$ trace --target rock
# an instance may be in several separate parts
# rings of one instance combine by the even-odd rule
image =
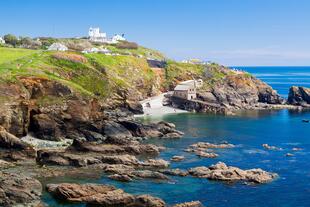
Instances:
[[[262,146],[266,149],[271,150],[281,150],[283,149],[275,146],[271,146],[267,144],[263,144]]]
[[[105,141],[107,137],[102,135],[102,134],[92,131],[88,130],[83,130],[82,132],[85,137],[87,141],[94,142],[101,142]]]
[[[290,153],[285,153],[287,154],[284,156],[290,157],[295,155],[291,153]]]
[[[0,206],[35,206],[40,203],[40,199],[42,192],[42,187],[41,183],[37,180],[29,177],[24,176],[20,174],[6,173],[0,171]]]
[[[14,164],[12,163],[10,163],[6,161],[0,159],[0,170],[2,168],[6,168],[14,166]]]
[[[132,171],[134,172],[130,173],[136,177],[143,178],[155,179],[166,180],[170,179],[167,176],[159,172],[156,172],[148,170],[139,170],[137,171]]]
[[[300,151],[304,149],[300,148],[297,148],[295,147],[291,149],[294,151]]]
[[[116,189],[115,187],[111,186],[104,185],[98,184],[77,184],[63,183],[61,184],[51,184],[47,185],[47,189],[54,197],[63,201],[86,203],[88,205],[97,205],[109,207],[119,206],[120,207],[129,207],[133,206],[146,207],[164,207],[165,203],[161,199],[157,198],[147,195],[132,195],[127,193],[120,189]]]
[[[200,157],[209,158],[214,158],[218,157],[218,154],[212,152],[210,153],[202,151],[196,151],[196,155]]]
[[[136,157],[131,155],[126,154],[124,155],[108,155],[98,156],[97,158],[103,162],[101,163],[114,164],[133,165],[136,166],[140,164],[140,162]]]
[[[21,150],[30,149],[31,147],[30,145],[22,141],[18,138],[12,134],[8,132],[1,126],[0,127],[0,148],[5,148],[14,149],[18,150],[17,149]]]
[[[104,134],[108,137],[119,140],[120,139],[122,139],[131,138],[132,136],[131,132],[122,125],[118,123],[110,121],[106,123],[103,130],[104,130]]]
[[[142,124],[135,121],[122,121],[121,124],[129,130],[131,131],[134,136],[142,137],[155,138],[180,138],[183,134],[183,133],[175,129],[175,125],[167,122],[162,121],[157,123],[153,123],[148,125]]]
[[[139,102],[135,101],[127,101],[126,104],[127,104],[127,108],[132,112],[135,114],[141,114],[145,113],[143,111],[143,107]]]
[[[187,202],[179,204],[174,205],[173,207],[203,207],[203,204],[199,201],[190,201],[192,202]]]
[[[118,145],[112,144],[100,144],[96,142],[87,142],[74,139],[72,146],[75,150],[79,151],[88,152],[99,152],[105,154],[118,154],[126,152],[124,151],[126,150],[122,147]]]
[[[122,174],[115,174],[108,176],[109,178],[115,180],[123,182],[128,182],[132,181],[132,178],[130,176]]]
[[[81,185],[72,183],[64,183],[60,184],[48,184],[46,188],[48,192],[52,193],[55,197],[64,201],[85,202],[89,202],[93,200],[96,195],[104,194],[108,192],[116,190],[116,188],[112,186],[97,184],[85,184]]]
[[[100,165],[100,167],[104,172],[109,173],[117,174],[122,175],[130,173],[135,170],[134,167],[126,165],[120,164],[102,164],[104,165]],[[94,166],[97,167],[98,167],[98,165]]]
[[[141,195],[136,197],[135,202],[136,204],[134,205],[141,207],[139,206],[144,207],[165,207],[166,205],[164,201],[158,198],[150,196],[151,195]]]
[[[189,174],[188,172],[177,168],[178,169],[162,169],[158,171],[160,172],[167,175],[178,176],[183,176],[181,177],[186,176]]]
[[[59,141],[61,140],[61,132],[58,125],[56,121],[48,115],[46,114],[39,114],[32,116],[30,128],[31,130],[35,135],[37,137],[44,140]]]
[[[162,159],[149,159],[147,160],[140,164],[145,167],[156,168],[167,168],[169,166],[169,162]]]
[[[171,159],[171,161],[178,162],[182,161],[186,158],[183,156],[173,156]]]
[[[227,143],[217,144],[213,144],[206,142],[200,142],[193,144],[189,146],[190,147],[184,150],[186,152],[195,153],[197,156],[207,158],[214,158],[218,157],[218,154],[217,154],[209,150],[212,149],[221,149],[232,148],[235,146],[232,144]]]
[[[226,143],[218,144],[213,144],[206,142],[198,142],[198,143],[191,145],[190,148],[198,149],[196,148],[205,149],[211,149],[215,148],[222,149],[229,148],[233,148],[234,146],[235,145]]]
[[[293,86],[289,89],[288,101],[287,99],[288,104],[304,106],[306,106],[310,104],[310,90],[309,88]]]
[[[63,150],[39,150],[37,153],[37,163],[43,165],[47,164],[48,165],[70,166],[81,167],[90,165],[94,164],[98,164],[102,163],[101,157],[82,155],[84,154],[73,154],[69,152],[67,152]]]
[[[257,183],[266,183],[271,181],[277,177],[277,174],[264,171],[262,169],[258,169],[242,170],[238,168],[229,166],[228,167],[225,163],[219,162],[215,165],[213,165],[209,167],[198,167],[190,169],[189,172],[192,175],[196,177],[206,178],[211,180],[232,181],[245,181]]]

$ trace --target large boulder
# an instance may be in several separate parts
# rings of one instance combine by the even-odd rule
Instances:
[[[273,180],[277,177],[277,174],[264,171],[261,169],[257,169],[243,170],[236,167],[228,166],[225,163],[219,162],[218,163],[209,167],[203,167],[205,166],[192,168],[188,171],[192,176],[210,179],[211,180],[232,181],[245,181],[257,183],[265,183],[269,182]]]
[[[141,207],[165,207],[165,202],[158,198],[147,195],[132,195],[127,193],[120,189],[114,188],[116,187],[99,184],[82,184],[62,183],[60,184],[51,184],[47,185],[47,191],[51,193],[55,198],[60,199],[64,201],[85,203],[89,205],[98,205],[108,207],[115,207],[113,206],[126,207],[134,206]]]
[[[18,174],[6,173],[0,171],[0,206],[36,206],[40,203],[40,199],[42,192],[42,185],[38,180]]]
[[[288,100],[286,101],[290,104],[295,105],[305,106],[309,104],[310,104],[310,88],[301,87],[293,86],[289,89],[289,91]]]

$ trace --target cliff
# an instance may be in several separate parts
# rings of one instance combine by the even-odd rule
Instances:
[[[196,69],[196,73],[188,75],[188,79],[201,79],[205,82],[202,87],[197,90],[197,100],[184,100],[173,97],[170,97],[173,106],[184,109],[203,112],[224,113],[231,111],[243,109],[254,109],[271,106],[277,104],[283,104],[284,100],[270,86],[246,72],[233,70],[217,64],[211,64],[209,65],[201,66],[201,68]],[[180,76],[176,75],[176,77],[182,77],[181,73]]]

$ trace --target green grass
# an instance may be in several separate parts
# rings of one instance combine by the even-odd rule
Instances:
[[[194,78],[197,79],[202,78],[202,77],[204,73],[205,66],[201,65],[191,64],[187,63],[183,63],[172,61],[168,61],[166,69],[166,78],[164,83],[164,87],[169,90],[173,89],[177,82],[185,80],[189,80]]]
[[[38,52],[38,50],[23,49],[17,48],[10,48],[0,47],[0,64],[1,64],[12,61],[34,54]]]

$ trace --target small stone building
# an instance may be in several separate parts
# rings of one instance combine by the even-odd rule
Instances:
[[[176,97],[189,100],[196,99],[197,95],[196,94],[196,89],[195,82],[193,81],[186,81],[188,82],[183,82],[178,85],[174,88],[173,96]]]
[[[192,100],[197,98],[197,88],[198,88],[202,87],[203,83],[204,82],[200,79],[198,80],[192,80],[184,81],[180,83],[175,87],[173,92],[173,96],[176,97],[188,100]]]
[[[49,46],[48,50],[53,51],[67,51],[68,49],[66,46],[60,43],[54,43],[50,46]]]

